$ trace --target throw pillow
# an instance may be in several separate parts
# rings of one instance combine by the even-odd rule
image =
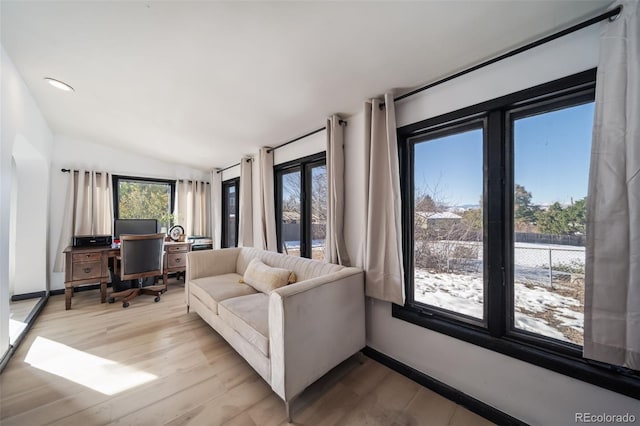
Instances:
[[[281,268],[270,267],[258,259],[253,258],[249,264],[241,281],[251,286],[258,291],[269,294],[272,291],[295,281],[295,274],[291,271]]]

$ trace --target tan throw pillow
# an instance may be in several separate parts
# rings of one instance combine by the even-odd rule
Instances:
[[[294,281],[295,283],[295,274],[291,271],[281,268],[276,268],[268,266],[258,259],[252,259],[248,266],[241,281],[251,286],[258,291],[265,293],[269,293],[274,290],[290,283],[293,274]]]

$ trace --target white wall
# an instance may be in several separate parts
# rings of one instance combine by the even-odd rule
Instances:
[[[394,318],[389,303],[368,299],[366,307],[367,345],[508,414],[531,424],[557,425],[574,424],[574,412],[637,413],[638,401],[604,389]],[[592,68],[597,64],[599,28],[593,26],[556,41],[428,90],[396,104],[398,126],[409,124]],[[347,179],[346,234],[347,245],[357,265],[362,266],[363,215],[365,211],[362,192],[364,177],[362,160],[363,150],[363,114],[349,118],[346,142]]]
[[[29,251],[33,253],[33,264],[25,271],[19,271],[17,263],[13,278],[16,285],[15,292],[46,290],[46,262],[47,230],[41,226],[48,216],[48,183],[42,176],[48,176],[50,159],[52,154],[52,134],[37,105],[12,61],[7,55],[4,49],[0,46],[0,89],[1,93],[0,142],[0,236],[0,317],[0,355],[8,348],[9,310],[9,286],[10,254],[16,254],[17,247],[11,247],[10,241],[11,229],[11,211],[12,189],[14,193],[14,199],[19,203],[15,210],[16,226],[15,241],[22,240],[29,243]],[[18,185],[28,169],[35,173],[33,182],[22,181],[23,186],[36,187],[36,191],[26,191]],[[20,283],[35,281],[35,287],[22,287]],[[36,210],[29,209],[37,196],[44,199],[35,200]],[[33,227],[18,227],[18,225],[33,223]],[[35,273],[22,280],[20,274],[30,274]],[[27,229],[27,234],[20,235],[20,229]],[[42,270],[33,272],[37,267]],[[15,169],[11,164],[15,161]]]
[[[32,146],[22,135],[18,135],[15,141],[12,155],[15,166],[15,179],[13,183],[12,200],[16,204],[11,208],[16,214],[11,222],[13,243],[10,247],[10,260],[13,265],[13,277],[10,290],[11,295],[32,293],[47,290],[47,247],[49,196],[49,161]]]
[[[324,130],[285,146],[274,151],[274,165],[277,165],[318,153],[326,150],[326,130]]]
[[[54,138],[54,151],[51,161],[50,184],[51,201],[50,206],[49,224],[51,237],[49,246],[50,272],[50,289],[55,290],[64,288],[64,274],[52,272],[59,240],[64,209],[65,192],[66,188],[65,184],[64,173],[60,171],[61,168],[95,170],[130,176],[147,177],[165,179],[187,179],[202,180],[206,182],[210,180],[209,172],[189,167],[153,159],[137,154],[86,141],[71,138],[57,134]]]

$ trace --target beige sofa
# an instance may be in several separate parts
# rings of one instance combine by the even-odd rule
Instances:
[[[363,270],[251,248],[232,248],[219,250],[194,251],[188,254],[185,289],[187,308],[199,315],[233,346],[284,401],[290,418],[289,403],[308,386],[344,360],[365,347],[364,275]],[[259,292],[249,285],[240,282],[250,261],[256,257],[267,265],[294,271],[297,282],[274,290],[269,294]]]

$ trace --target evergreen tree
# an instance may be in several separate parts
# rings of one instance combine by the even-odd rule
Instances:
[[[523,185],[516,184],[514,190],[514,217],[517,222],[524,224],[536,224],[537,213],[540,211],[540,207],[531,203],[532,196],[531,192],[527,191]]]

